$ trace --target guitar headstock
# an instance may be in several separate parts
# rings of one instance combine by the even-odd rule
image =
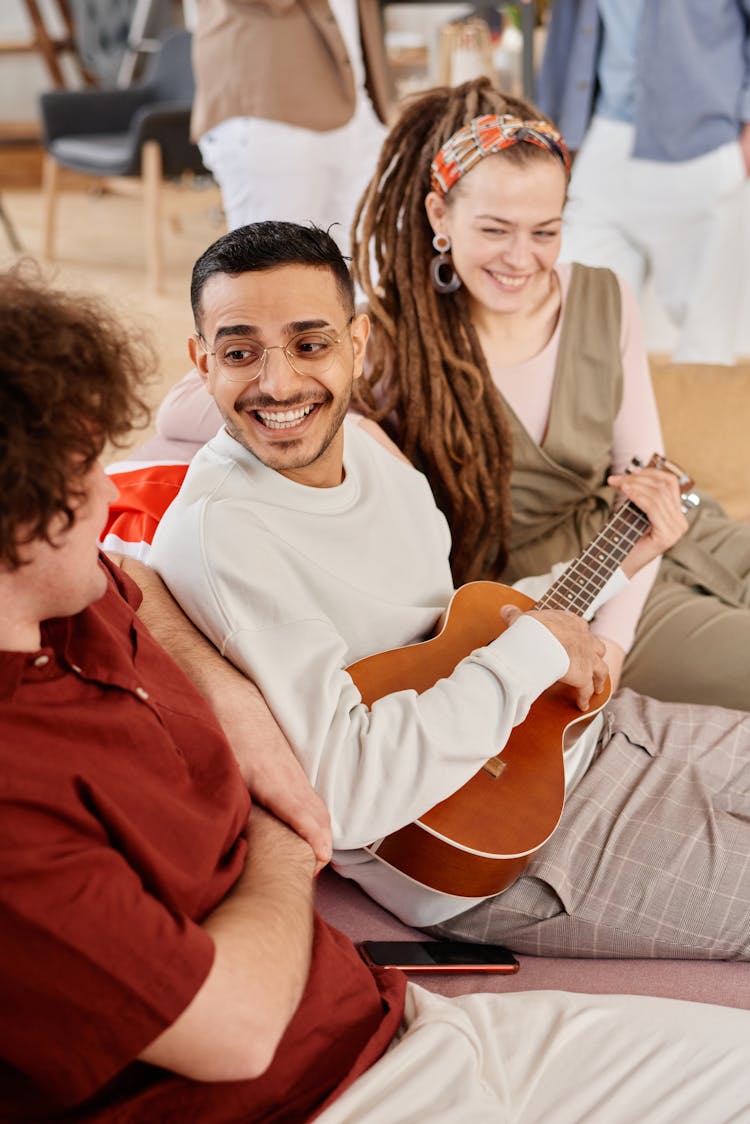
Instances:
[[[653,467],[663,471],[668,471],[677,477],[680,488],[680,493],[682,504],[682,509],[685,514],[689,509],[697,508],[700,504],[700,497],[691,490],[694,486],[694,479],[678,465],[661,454],[654,453],[649,461],[647,467]],[[632,457],[631,464],[625,471],[630,471],[631,467],[643,467],[643,462],[637,457]]]

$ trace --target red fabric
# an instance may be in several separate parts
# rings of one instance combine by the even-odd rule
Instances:
[[[150,545],[159,522],[164,513],[178,492],[188,468],[188,464],[153,464],[120,472],[113,470],[109,474],[119,490],[119,497],[110,506],[109,517],[101,539],[106,548],[117,549],[117,543],[113,542],[110,536],[115,536],[124,543],[145,544]]]
[[[206,978],[214,945],[197,923],[225,896],[243,866],[249,800],[231,754],[205,702],[150,637],[116,587],[136,606],[141,594],[122,572],[110,570],[113,579],[105,598],[71,620],[47,622],[43,630],[44,647],[37,653],[0,653],[0,921],[3,955],[0,971],[0,1120],[42,1120],[50,1116],[79,1120],[158,1122],[181,1119],[210,1124],[232,1121],[302,1120],[380,1055],[397,1029],[403,1003],[403,979],[393,972],[372,976],[347,940],[318,921],[308,989],[268,1072],[257,1081],[201,1085],[135,1061],[137,1054],[182,1011]]]

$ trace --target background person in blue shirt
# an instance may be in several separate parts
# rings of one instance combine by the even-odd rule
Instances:
[[[612,267],[638,292],[650,276],[655,295],[678,329],[673,358],[678,361],[728,363],[750,347],[750,338],[742,339],[743,286],[750,290],[750,190],[746,186],[750,172],[750,0],[658,0],[554,0],[539,82],[538,103],[556,122],[573,150],[579,149],[570,185],[562,259]]]

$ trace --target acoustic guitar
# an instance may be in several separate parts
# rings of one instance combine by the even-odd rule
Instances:
[[[502,893],[521,873],[531,858],[552,835],[561,817],[565,798],[563,751],[606,704],[611,690],[609,682],[593,698],[585,714],[577,706],[575,689],[557,682],[535,700],[525,721],[513,730],[504,748],[456,792],[410,824],[373,843],[366,849],[374,856],[422,885],[456,896],[481,897]],[[460,661],[476,649],[487,645],[506,629],[499,610],[503,607],[566,609],[582,617],[628,553],[651,526],[646,516],[634,503],[625,501],[584,551],[536,603],[512,588],[490,581],[471,582],[455,591],[438,634],[426,641],[363,658],[347,668],[367,707],[386,695],[403,690],[425,691],[440,679],[448,677]],[[699,498],[686,492],[694,482],[674,464],[655,454],[649,465],[671,471],[679,477],[684,507],[697,505]]]

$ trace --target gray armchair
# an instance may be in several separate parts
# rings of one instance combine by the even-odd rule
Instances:
[[[191,34],[182,30],[166,34],[144,81],[130,88],[107,90],[53,91],[41,95],[40,103],[45,151],[44,178],[45,217],[42,253],[50,261],[53,257],[56,212],[61,168],[101,178],[107,186],[121,189],[134,188],[142,192],[145,206],[144,227],[148,275],[153,289],[159,291],[163,276],[163,256],[161,240],[161,189],[164,179],[178,177],[185,173],[206,174],[198,148],[189,140],[189,125],[194,86],[190,56]]]

